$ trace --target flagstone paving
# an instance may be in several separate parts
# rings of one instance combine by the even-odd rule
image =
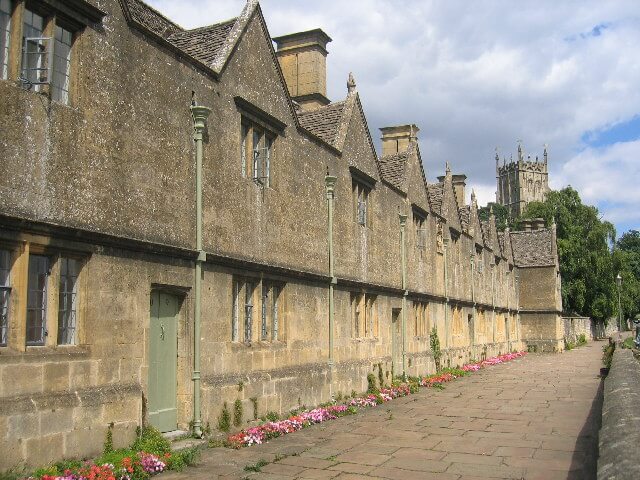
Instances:
[[[218,448],[205,450],[198,466],[179,473],[162,474],[159,480],[240,479],[330,479],[345,480],[368,479],[416,479],[465,480],[494,478],[503,479],[596,479],[597,437],[601,413],[602,389],[599,375],[603,342],[595,342],[562,354],[530,354],[523,358],[484,369],[472,375],[447,384],[443,391],[424,388],[417,394],[395,400],[355,415],[323,423],[260,445],[237,450]],[[254,465],[261,460],[269,463],[258,472],[245,471],[244,467]]]

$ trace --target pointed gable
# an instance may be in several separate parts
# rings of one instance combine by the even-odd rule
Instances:
[[[451,172],[447,165],[446,173],[442,185],[442,214],[446,220],[449,227],[458,232],[462,233],[462,228],[459,213],[459,207],[453,185]]]
[[[349,93],[345,102],[342,119],[338,128],[336,143],[335,147],[342,152],[343,157],[347,160],[349,166],[358,170],[377,182],[380,178],[380,173],[377,156],[359,97],[358,93],[354,90]]]
[[[475,192],[472,191],[471,198],[471,204],[469,207],[468,233],[474,238],[474,242],[476,245],[483,246],[485,245],[483,229],[481,223],[479,219],[477,202],[476,199]]]

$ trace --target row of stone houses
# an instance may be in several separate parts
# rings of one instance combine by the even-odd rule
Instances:
[[[366,375],[381,368],[384,378],[434,372],[429,337],[437,328],[445,366],[528,347],[550,350],[562,349],[561,303],[554,229],[532,224],[525,232],[497,232],[494,220],[480,222],[475,198],[465,205],[465,175],[453,175],[448,167],[437,183],[427,183],[414,124],[382,128],[382,156],[377,156],[353,76],[348,80],[346,99],[333,103],[326,98],[326,45],[331,39],[319,29],[271,39],[258,2],[250,0],[236,19],[187,31],[138,0],[0,0],[0,172],[0,468],[93,454],[100,451],[107,425],[113,423],[116,446],[129,441],[139,424],[150,423],[164,431],[215,426],[224,401],[242,400],[246,419],[252,417],[254,398],[261,416],[268,411],[281,412],[366,388]]]

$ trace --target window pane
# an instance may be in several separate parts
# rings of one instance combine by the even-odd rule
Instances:
[[[59,293],[58,335],[58,344],[74,344],[75,340],[77,309],[77,282],[79,270],[79,261],[74,259],[65,258],[61,258]]]
[[[279,328],[279,303],[280,287],[274,285],[272,292],[273,311],[272,312],[272,338],[275,342],[278,340]]]
[[[46,310],[47,280],[49,268],[49,260],[46,256],[32,255],[29,259],[28,286],[27,298],[28,302],[27,308],[26,341],[27,345],[40,345],[44,344],[45,331],[46,325]]]
[[[68,103],[68,91],[70,68],[71,44],[72,35],[71,32],[56,25],[53,72],[52,87],[52,99],[64,103]]]
[[[263,283],[262,290],[261,328],[261,340],[267,340],[267,318],[269,295],[269,286]]]
[[[30,82],[37,83],[33,87],[34,91],[40,91],[40,85],[36,85],[47,78],[46,56],[48,43],[43,39],[35,40],[33,39],[43,37],[44,18],[39,15],[25,8],[24,14],[23,35],[23,47],[24,51],[23,55],[22,76]],[[28,42],[26,38],[32,38]]]
[[[246,283],[245,288],[246,289],[245,296],[245,342],[251,342],[252,338],[252,329],[253,307],[253,297],[254,285],[251,283]]]
[[[6,250],[0,250],[0,346],[6,346],[7,342],[8,319],[10,295],[10,252]]]
[[[238,326],[239,319],[240,297],[241,284],[237,281],[234,281],[233,288],[233,294],[232,317],[232,341],[238,341]]]
[[[0,0],[0,79],[8,79],[8,59],[11,25],[11,2],[8,0]]]

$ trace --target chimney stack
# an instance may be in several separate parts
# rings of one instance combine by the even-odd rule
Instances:
[[[457,200],[460,207],[464,206],[466,204],[465,193],[466,182],[467,176],[463,174],[453,174],[452,177],[452,182]],[[439,176],[438,178],[439,182],[444,183],[445,176]]]
[[[397,153],[402,153],[408,149],[411,142],[416,142],[419,129],[416,125],[411,124],[397,126],[380,128],[382,135],[382,156],[393,155]]]
[[[277,46],[277,56],[291,97],[300,105],[303,110],[312,110],[328,104],[330,100],[326,97],[326,58],[327,54],[326,45],[332,40],[321,28],[272,38]]]

